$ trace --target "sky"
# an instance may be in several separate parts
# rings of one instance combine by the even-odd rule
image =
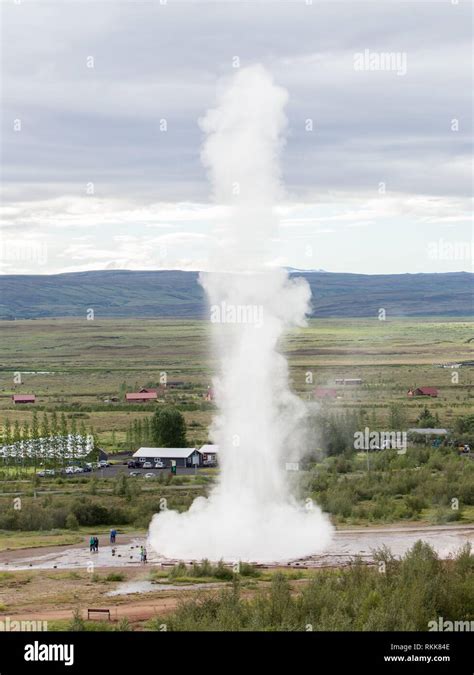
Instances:
[[[0,257],[2,273],[46,274],[104,269],[205,269],[226,209],[213,201],[210,184],[200,158],[203,134],[198,122],[215,103],[217,90],[241,67],[261,62],[288,92],[286,143],[280,155],[285,192],[275,208],[280,224],[269,244],[268,263],[296,268],[369,274],[472,271],[472,4],[466,0],[376,0],[372,2],[330,0],[184,2],[180,0],[3,0],[1,8],[2,65],[1,174],[2,183]]]

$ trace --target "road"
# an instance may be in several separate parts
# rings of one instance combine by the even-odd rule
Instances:
[[[102,478],[113,478],[122,474],[128,475],[132,472],[138,472],[142,477],[147,473],[152,473],[157,476],[161,474],[168,474],[171,469],[142,469],[128,468],[126,463],[124,464],[113,464],[106,468],[83,473],[67,474],[56,474],[56,476],[39,478],[42,483],[50,482],[60,475],[65,481],[69,478],[86,477],[86,478],[96,476]],[[203,467],[196,469],[192,467],[187,468],[177,467],[177,471],[176,475],[178,476],[199,474],[203,469]]]

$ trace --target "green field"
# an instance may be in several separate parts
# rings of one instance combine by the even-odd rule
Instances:
[[[210,352],[210,326],[208,322],[191,320],[115,319],[90,321],[73,319],[44,319],[32,321],[3,321],[0,353],[0,421],[8,417],[11,423],[31,421],[32,407],[13,407],[11,393],[35,393],[38,398],[35,408],[80,413],[85,423],[99,434],[100,443],[109,451],[124,449],[125,432],[131,421],[148,415],[164,401],[178,405],[187,419],[189,443],[205,442],[214,407],[202,398],[218,365]],[[337,387],[342,398],[322,404],[333,410],[368,410],[372,415],[372,426],[387,424],[388,406],[396,401],[403,409],[408,425],[413,425],[425,406],[438,414],[441,425],[449,427],[458,416],[465,415],[472,409],[474,394],[474,367],[464,366],[458,369],[458,383],[453,382],[453,369],[439,367],[448,362],[462,362],[472,359],[473,324],[467,320],[437,319],[390,319],[383,321],[375,319],[324,319],[310,320],[307,327],[291,331],[281,344],[281,350],[288,355],[293,389],[303,398],[310,399],[315,385],[332,385],[336,377],[362,377],[363,385],[354,387]],[[123,401],[125,391],[135,391],[141,386],[157,385],[163,371],[169,380],[183,382],[179,389],[168,388],[162,402],[131,407]],[[413,386],[436,386],[440,397],[408,399],[405,392]],[[21,371],[22,385],[14,385],[14,375]],[[119,403],[104,403],[111,395],[120,397]]]

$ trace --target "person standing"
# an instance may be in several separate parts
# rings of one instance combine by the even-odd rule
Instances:
[[[93,535],[91,535],[90,538],[90,552],[92,552],[94,551],[95,543],[95,539]]]
[[[99,540],[97,536],[95,536],[95,550],[98,554],[99,546]]]

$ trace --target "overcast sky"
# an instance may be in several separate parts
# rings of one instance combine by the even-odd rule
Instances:
[[[183,2],[176,0],[124,1],[2,0],[3,191],[1,256],[3,273],[48,273],[110,268],[131,269],[204,269],[223,208],[210,201],[210,187],[199,157],[203,136],[197,122],[214,103],[218,81],[235,73],[235,67],[261,62],[289,92],[287,141],[281,158],[287,197],[277,207],[282,227],[271,244],[271,262],[299,268],[369,273],[472,271],[471,162],[472,79],[471,3],[466,0],[348,2],[308,0],[289,2]],[[393,54],[385,64],[381,54]]]

